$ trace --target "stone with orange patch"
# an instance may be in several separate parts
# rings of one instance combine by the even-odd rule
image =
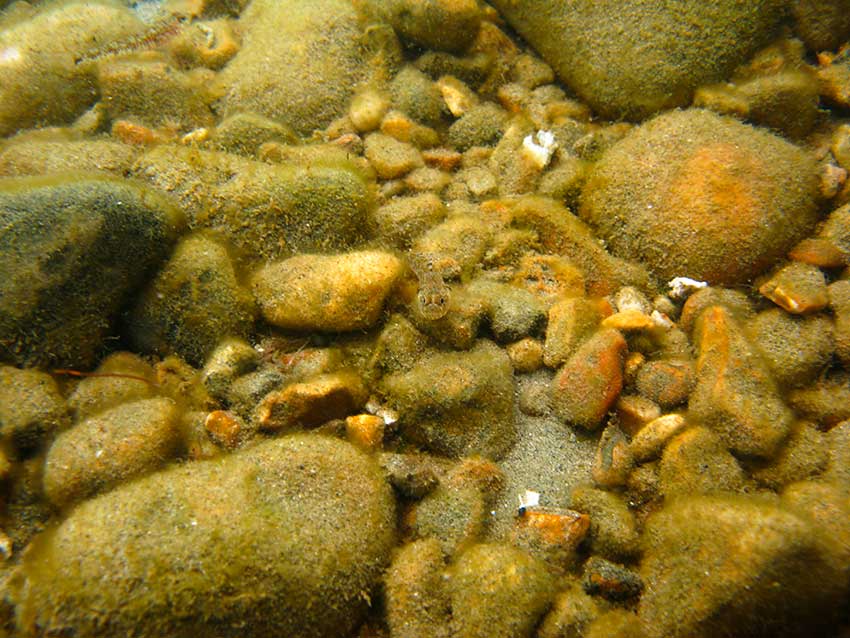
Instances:
[[[606,241],[610,250],[617,256],[642,261],[660,280],[684,276],[715,284],[736,284],[748,281],[784,255],[812,230],[817,220],[820,178],[813,156],[772,134],[703,110],[691,109],[666,113],[637,128],[612,147],[592,169],[582,195],[580,214]]]

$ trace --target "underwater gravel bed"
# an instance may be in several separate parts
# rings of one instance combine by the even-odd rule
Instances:
[[[598,4],[558,0],[180,0],[68,1],[0,4],[0,635],[94,637],[288,636],[342,638],[845,636],[850,626],[850,7],[845,0],[781,0]]]

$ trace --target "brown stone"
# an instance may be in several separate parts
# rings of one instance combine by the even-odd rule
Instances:
[[[743,331],[727,309],[721,306],[712,306],[702,313],[695,329],[699,352],[696,369],[697,383],[689,402],[690,415],[718,433],[731,450],[741,454],[771,458],[787,435],[794,418],[779,396],[776,386],[765,365],[750,345]]]
[[[345,371],[335,373],[323,374],[304,382],[291,384],[283,389],[268,394],[257,407],[255,419],[262,429],[277,431],[300,426],[305,427],[315,427],[331,420],[344,418],[362,407],[368,397],[368,392],[361,378],[355,373]]]
[[[347,417],[345,422],[346,426],[346,434],[349,441],[358,447],[368,451],[372,451],[380,448],[382,444],[385,431],[385,422],[381,417],[368,414],[360,414]]]
[[[583,343],[557,374],[552,385],[554,411],[563,421],[589,429],[596,429],[619,395],[623,382],[623,364],[627,349],[626,341],[619,332],[612,330],[602,330]]]
[[[806,314],[823,309],[829,302],[825,278],[821,270],[815,266],[798,262],[793,262],[778,271],[766,282],[759,287],[759,292],[779,306],[792,314]]]

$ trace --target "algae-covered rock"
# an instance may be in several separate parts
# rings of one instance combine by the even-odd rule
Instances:
[[[375,324],[380,317],[384,303],[402,273],[402,262],[392,254],[378,251],[359,251],[337,255],[301,255],[268,265],[257,272],[252,279],[252,286],[263,316],[271,324],[285,328],[299,330],[343,331],[367,328]]]
[[[389,402],[399,413],[399,426],[407,437],[435,452],[457,457],[478,454],[496,459],[504,455],[514,442],[516,433],[514,419],[514,384],[510,361],[504,351],[487,341],[480,341],[470,352],[438,353],[424,357],[408,371],[388,375],[382,381],[382,388]]]
[[[371,204],[371,193],[367,181],[351,162],[345,161],[345,154],[320,153],[314,161],[271,165],[226,153],[160,145],[142,156],[134,167],[134,174],[176,197],[187,215],[191,228],[208,228],[221,232],[238,248],[253,256],[272,258],[303,251],[327,252],[350,247],[362,240],[367,211]]]
[[[111,409],[87,420],[61,433],[50,447],[45,464],[44,488],[47,498],[55,505],[62,506],[111,488],[122,482],[159,468],[166,461],[174,457],[178,449],[180,434],[178,426],[179,411],[170,399],[154,398],[130,402]]]
[[[347,637],[366,611],[371,589],[377,584],[394,541],[395,516],[391,490],[376,463],[347,443],[313,435],[298,435],[270,441],[216,460],[201,461],[157,473],[78,505],[62,523],[37,538],[23,559],[13,587],[18,629],[25,635],[73,635],[79,638],[139,636],[178,638],[287,635],[294,638]]]
[[[190,363],[200,365],[223,338],[230,337],[245,337],[252,327],[254,316],[253,300],[249,291],[240,285],[226,247],[210,238],[195,234],[181,240],[172,256],[139,298],[128,319],[129,336],[140,351],[165,355],[175,353]]]
[[[4,273],[0,283],[0,358],[22,364],[51,364],[75,367],[91,366],[114,316],[128,296],[166,256],[182,223],[182,217],[169,201],[154,191],[136,182],[103,178],[86,174],[65,177],[19,178],[0,181],[0,272]]]
[[[661,4],[648,0],[632,0],[618,3],[614,12],[608,4],[571,0],[533,0],[529,1],[495,0],[494,4],[508,21],[554,69],[560,79],[603,116],[615,119],[640,119],[660,110],[687,104],[694,88],[702,84],[721,80],[768,39],[781,16],[782,3],[778,0],[761,0],[746,3],[724,0],[708,3],[697,0]]]
[[[29,369],[19,369],[9,366],[0,366],[0,437],[10,441],[17,447],[26,450],[35,447],[41,440],[69,424],[68,409],[56,383],[51,376],[41,371]]]
[[[99,139],[71,140],[25,140],[11,143],[0,152],[0,175],[12,177],[18,176],[54,174],[71,171],[100,171],[117,176],[122,176],[128,173],[140,152],[138,148],[118,142]]]
[[[460,51],[467,47],[476,36],[482,16],[482,12],[476,0],[368,0],[365,4],[368,10],[390,23],[401,37],[427,48],[448,51]]]
[[[741,283],[762,272],[812,230],[817,218],[818,179],[814,158],[777,136],[702,110],[668,112],[637,128],[609,150],[592,170],[582,195],[581,216],[597,229],[615,255],[643,261],[657,277],[667,280],[680,275],[716,283]]]
[[[788,434],[793,420],[790,410],[786,407],[766,366],[749,342],[746,335],[728,310],[720,306],[712,306],[702,313],[695,330],[699,351],[696,369],[697,383],[689,401],[690,415],[717,433],[730,450],[745,455],[771,457]]]
[[[344,113],[357,82],[367,77],[363,46],[365,37],[353,5],[343,0],[291,0],[284,2],[273,0],[260,0],[249,5],[240,20],[244,27],[243,47],[220,74],[220,82],[226,91],[224,102],[226,116],[243,111],[251,111],[284,123],[302,135],[308,135],[315,129],[320,129]]]
[[[405,545],[395,557],[386,577],[387,617],[393,638],[447,638],[449,634],[450,604],[444,575],[445,569],[445,560],[439,544],[435,539],[424,539]]]
[[[796,30],[809,48],[816,52],[835,49],[845,42],[850,35],[850,4],[845,0],[793,0],[790,4],[791,11],[795,21]]]
[[[727,497],[696,497],[674,501],[649,518],[645,534],[646,554],[642,564],[642,574],[647,586],[639,606],[639,614],[649,638],[714,638],[718,636],[784,636],[816,635],[832,620],[846,589],[844,568],[822,534],[814,525],[769,501],[751,497],[731,496]]]
[[[472,638],[498,636],[505,638],[527,638],[549,605],[553,580],[542,562],[519,550],[507,546],[495,544],[481,544],[468,549],[452,566],[450,583],[454,637],[459,638]]]
[[[123,403],[150,398],[154,390],[155,376],[153,368],[150,364],[139,356],[122,350],[103,359],[95,370],[96,375],[81,379],[68,398],[68,405],[76,422],[81,421]]]
[[[97,99],[96,66],[89,60],[97,56],[98,49],[111,43],[125,41],[144,32],[144,25],[129,9],[117,3],[95,2],[68,2],[51,4],[30,19],[21,21],[0,32],[0,137],[8,135],[16,130],[42,124],[61,124],[73,120]]]

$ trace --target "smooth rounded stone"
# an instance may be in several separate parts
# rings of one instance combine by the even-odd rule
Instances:
[[[477,34],[482,17],[482,12],[476,0],[371,0],[365,3],[368,10],[390,23],[402,39],[410,41],[425,48],[446,51],[461,51],[468,47]]]
[[[596,600],[584,592],[579,583],[572,583],[569,588],[556,595],[551,608],[539,625],[537,633],[537,638],[578,638],[585,635],[585,631],[592,621],[599,616],[600,610]]]
[[[219,343],[206,361],[201,374],[201,380],[208,393],[213,397],[223,401],[227,397],[231,384],[239,377],[257,368],[260,362],[260,353],[246,341],[238,338],[229,338]]]
[[[128,335],[138,351],[161,355],[176,354],[192,365],[200,366],[223,338],[231,337],[246,337],[252,328],[254,319],[254,303],[250,292],[240,284],[226,247],[219,242],[202,234],[194,234],[180,240],[169,260],[141,294],[127,320]]]
[[[395,516],[392,492],[376,463],[348,443],[315,435],[296,435],[264,442],[249,449],[212,460],[190,463],[154,474],[78,505],[61,524],[37,538],[21,563],[13,587],[18,629],[27,635],[72,634],[80,638],[137,636],[173,638],[284,635],[296,638],[328,638],[349,635],[366,613],[370,593],[379,581],[395,541]]]
[[[725,309],[740,322],[746,322],[755,316],[753,305],[745,293],[741,291],[728,288],[710,287],[705,287],[692,294],[683,305],[679,321],[680,328],[691,336],[697,322],[705,310],[713,306],[721,306]]]
[[[650,421],[637,431],[630,442],[631,453],[636,462],[641,463],[657,458],[663,450],[665,445],[674,437],[687,427],[687,422],[683,415],[678,413],[663,415]]]
[[[535,372],[543,367],[543,345],[539,340],[529,337],[527,337],[506,345],[506,351],[516,372],[521,373],[531,373]]]
[[[759,313],[750,323],[748,327],[774,378],[782,387],[799,387],[814,381],[830,362],[835,348],[833,321],[823,314],[805,317],[795,316],[776,308]]]
[[[446,215],[446,207],[438,196],[432,193],[425,193],[406,197],[396,197],[376,209],[371,216],[371,224],[374,228],[374,234],[379,238],[400,249],[409,249],[414,240],[432,227],[436,226],[444,220]]]
[[[238,154],[248,157],[254,157],[262,145],[268,142],[273,142],[281,144],[293,144],[297,143],[297,137],[290,127],[276,121],[251,112],[234,114],[222,120],[214,130],[211,139],[211,146],[217,150]]]
[[[697,383],[689,399],[689,417],[715,431],[731,451],[742,455],[769,458],[775,454],[790,430],[793,416],[781,397],[768,369],[742,329],[730,312],[721,306],[711,306],[701,314],[694,331],[699,353],[696,366]]]
[[[20,129],[39,125],[68,123],[86,110],[98,97],[96,77],[97,68],[93,61],[98,55],[98,49],[116,42],[127,41],[143,33],[144,25],[129,8],[116,4],[81,2],[70,2],[48,6],[29,19],[17,22],[0,32],[0,138]]]
[[[418,149],[411,144],[405,143],[382,133],[372,133],[365,138],[364,154],[371,164],[378,176],[383,179],[391,179],[403,176],[415,168],[423,166],[424,162]]]
[[[68,408],[54,379],[46,373],[32,369],[20,369],[9,366],[0,366],[0,438],[11,442],[16,448],[27,450],[34,448],[44,439],[69,424]]]
[[[601,303],[596,299],[585,297],[570,297],[557,302],[549,308],[543,356],[545,364],[549,367],[555,368],[568,360],[578,349],[597,329],[606,312],[605,304]]]
[[[412,533],[415,538],[434,538],[439,542],[442,552],[448,556],[452,556],[478,542],[482,542],[490,514],[487,496],[481,489],[473,485],[439,485],[413,507],[405,522],[409,524]]]
[[[671,408],[686,402],[695,384],[695,370],[694,362],[690,360],[657,360],[646,362],[638,371],[636,379],[636,388],[641,395],[657,403],[663,408]]]
[[[105,140],[91,140],[43,141],[34,139],[26,141],[11,143],[0,152],[0,176],[16,177],[54,174],[72,171],[98,171],[112,174],[119,177],[128,174],[140,151],[137,147],[117,142]]]
[[[721,80],[767,41],[782,14],[778,0],[761,0],[744,4],[728,0],[708,4],[695,0],[660,6],[646,0],[631,0],[619,4],[614,13],[604,4],[578,2],[574,0],[534,0],[518,3],[511,0],[495,0],[494,5],[512,26],[553,68],[561,80],[602,116],[612,119],[642,119],[658,111],[687,104],[696,86]]]
[[[823,532],[806,520],[780,507],[773,500],[743,496],[702,496],[674,500],[649,518],[644,534],[645,552],[641,567],[641,574],[647,586],[637,611],[648,638],[713,638],[726,635],[791,637],[805,635],[818,635],[820,630],[831,626],[846,594],[846,577],[843,565],[836,562],[836,554],[824,541]]]
[[[213,126],[215,119],[210,104],[213,98],[210,87],[214,72],[204,69],[185,71],[175,68],[164,58],[150,58],[118,57],[101,62],[98,67],[98,85],[108,118],[113,121],[126,120],[152,128],[172,127],[182,131]]]
[[[570,507],[589,516],[591,521],[588,541],[592,552],[613,560],[627,560],[637,555],[640,549],[640,537],[636,520],[623,497],[619,494],[585,485],[580,485],[571,490]]]
[[[453,635],[459,638],[483,638],[493,636],[508,638],[525,638],[531,635],[534,628],[549,606],[554,581],[545,564],[522,551],[504,545],[494,544],[479,544],[464,552],[451,568],[450,588],[451,596]]]
[[[242,49],[219,74],[218,81],[226,92],[223,102],[225,115],[251,111],[287,125],[304,137],[344,114],[357,83],[366,79],[369,72],[360,42],[365,38],[352,3],[341,0],[261,0],[252,2],[239,19],[244,31]]]
[[[809,234],[817,221],[818,179],[815,158],[781,138],[733,120],[700,109],[668,112],[635,129],[606,153],[592,169],[582,195],[580,215],[596,229],[616,256],[642,261],[661,281],[683,276],[715,284],[736,284],[745,282],[786,254],[797,242]]]
[[[581,345],[559,371],[552,382],[552,404],[555,414],[565,422],[591,430],[598,428],[606,414],[618,398],[623,385],[623,366],[628,346],[622,334],[615,330],[606,329],[598,331]]]
[[[842,372],[837,372],[833,374],[825,374],[811,385],[788,392],[787,399],[789,405],[799,417],[816,422],[822,429],[829,429],[850,418],[850,376]]]
[[[96,376],[92,376],[81,379],[69,396],[68,403],[75,421],[83,421],[99,413],[124,403],[150,398],[154,393],[155,373],[153,367],[138,355],[128,352],[116,352],[105,358],[94,371]]]
[[[508,125],[508,114],[500,107],[493,103],[487,102],[472,108],[452,124],[447,131],[447,142],[460,151],[466,151],[473,147],[495,146],[500,140]]]
[[[478,278],[469,284],[469,292],[481,297],[485,305],[489,326],[497,340],[501,343],[513,341],[525,337],[539,334],[546,322],[546,310],[544,304],[532,293],[520,287],[509,284]]]
[[[402,68],[395,76],[390,84],[390,90],[393,108],[412,118],[416,121],[429,126],[440,124],[444,111],[444,103],[441,92],[435,83],[423,73],[414,67],[408,65]]]
[[[664,449],[659,467],[660,488],[663,495],[668,498],[690,494],[705,494],[719,492],[737,492],[742,490],[745,484],[745,475],[741,467],[714,432],[704,427],[692,427],[672,438]]]
[[[808,48],[814,52],[836,49],[850,38],[850,4],[845,0],[795,0],[790,3],[791,11],[795,21],[795,31],[803,40]]]
[[[343,151],[332,153],[321,150],[309,161],[281,164],[268,164],[225,153],[164,145],[160,145],[142,156],[133,168],[136,175],[176,198],[187,215],[191,229],[209,228],[219,232],[249,257],[271,259],[299,252],[328,252],[347,249],[362,241],[367,211],[373,204],[368,180],[353,163],[347,160]]]
[[[444,575],[446,567],[442,549],[436,539],[430,538],[407,543],[396,555],[386,575],[386,617],[393,638],[422,638],[426,636],[434,638],[447,638],[450,618],[450,602]]]
[[[45,462],[44,479],[45,495],[51,503],[61,507],[110,489],[121,483],[159,468],[176,455],[180,442],[180,432],[178,424],[179,410],[172,400],[164,398],[153,398],[126,403],[101,413],[61,433],[51,445]]]
[[[296,330],[314,330],[334,332],[371,328],[380,318],[385,300],[392,291],[403,270],[403,263],[390,253],[375,251],[360,251],[335,255],[301,255],[267,265],[254,274],[251,284],[264,319],[277,327]]]
[[[514,412],[514,388],[513,373],[510,361],[504,351],[490,342],[481,340],[469,352],[447,352],[428,355],[419,360],[410,370],[388,375],[382,379],[380,387],[388,402],[399,414],[399,428],[406,438],[419,444],[436,453],[459,457],[477,454],[497,460],[505,455],[517,439]]]
[[[801,421],[795,423],[784,447],[771,462],[750,468],[753,477],[759,484],[775,490],[794,482],[809,479],[822,473],[827,467],[829,460],[829,452],[826,435],[809,422]]]
[[[81,174],[65,176],[0,180],[0,272],[9,273],[0,280],[0,358],[24,365],[51,365],[86,369],[92,365],[115,315],[130,295],[168,254],[183,222],[179,209],[160,194],[137,182]]]

